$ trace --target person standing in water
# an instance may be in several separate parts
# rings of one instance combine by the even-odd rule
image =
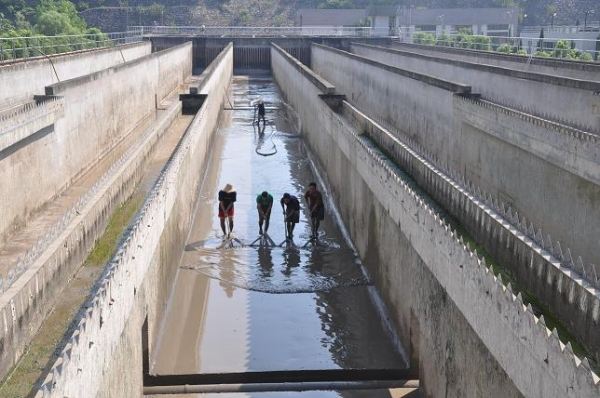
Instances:
[[[322,195],[320,191],[318,191],[317,186],[315,182],[311,182],[307,191],[304,196],[307,202],[310,216],[311,220],[312,238],[316,239],[318,236],[318,231],[320,226],[320,222],[324,219],[324,204]]]
[[[234,203],[237,198],[236,192],[231,184],[227,184],[218,194],[219,206],[218,216],[220,220],[221,229],[226,237],[229,237],[234,227],[233,216],[234,218]],[[226,219],[228,220],[229,232],[227,232],[226,225],[225,223]]]
[[[262,117],[263,124],[263,127],[266,126],[266,122],[265,115],[266,111],[265,109],[265,105],[262,99],[263,98],[259,98],[257,102],[256,108],[258,116],[256,120],[256,124],[260,127],[260,122]]]
[[[273,197],[266,190],[256,197],[257,208],[259,219],[259,234],[263,236],[263,222],[265,227],[264,229],[264,233],[266,236],[269,226],[270,218],[273,202]]]
[[[280,203],[284,212],[284,220],[286,227],[286,239],[291,240],[293,237],[293,231],[295,226],[299,221],[300,208],[300,204],[297,198],[289,193],[285,193],[280,201]]]

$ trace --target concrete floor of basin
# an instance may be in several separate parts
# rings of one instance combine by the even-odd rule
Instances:
[[[217,214],[217,192],[228,182],[237,190],[234,235],[245,244],[258,238],[258,220],[255,197],[266,189],[275,197],[269,235],[278,244],[286,239],[279,199],[285,191],[301,198],[309,182],[315,179],[302,140],[290,125],[276,86],[270,77],[236,77],[232,86],[233,99],[227,106],[235,109],[227,112],[214,142],[212,157],[200,195],[199,205],[165,316],[151,356],[151,373],[159,375],[193,373],[218,373],[283,370],[358,369],[405,369],[406,364],[385,327],[369,293],[370,286],[361,269],[359,260],[347,243],[329,211],[323,224],[318,246],[304,247],[310,232],[305,205],[295,232],[294,247],[243,247],[237,242],[233,248],[221,248],[223,241]],[[252,123],[254,113],[249,102],[261,95],[267,106],[267,127],[262,135]]]

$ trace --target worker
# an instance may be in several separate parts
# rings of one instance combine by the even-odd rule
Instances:
[[[231,184],[226,184],[224,188],[218,193],[219,207],[218,216],[220,220],[221,228],[225,237],[230,237],[232,230],[233,232],[234,224],[233,218],[234,216],[234,203],[236,202],[237,196],[236,192]],[[226,227],[226,220],[228,220],[229,228],[229,232],[227,232]]]
[[[290,241],[293,237],[293,232],[295,225],[299,222],[300,208],[300,204],[297,198],[289,193],[285,193],[280,201],[284,214],[284,220],[286,228],[286,239]]]
[[[324,215],[325,211],[324,206],[323,197],[321,193],[317,188],[317,184],[315,182],[311,182],[308,189],[305,194],[304,197],[307,202],[308,207],[311,221],[311,227],[312,233],[311,238],[315,239],[318,238],[318,231],[320,226],[320,222],[324,219]]]
[[[266,126],[266,122],[265,115],[266,111],[265,109],[265,105],[261,97],[256,101],[255,106],[255,116],[258,115],[255,118],[256,122],[255,123],[260,127],[260,123],[261,117],[263,122],[263,127]]]
[[[269,226],[270,218],[273,202],[273,196],[266,191],[264,191],[257,196],[256,200],[259,219],[259,234],[263,236],[263,222],[264,224],[264,233],[266,236]]]

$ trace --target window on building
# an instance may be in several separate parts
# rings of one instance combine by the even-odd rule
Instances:
[[[488,25],[487,28],[488,31],[508,31],[509,29],[509,25],[507,24],[491,24],[493,25]]]
[[[415,27],[415,31],[428,32],[436,32],[436,25],[416,25]]]
[[[454,31],[458,33],[474,34],[473,33],[472,25],[455,25],[454,27]]]

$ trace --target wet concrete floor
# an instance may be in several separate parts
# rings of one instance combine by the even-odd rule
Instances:
[[[258,218],[255,199],[260,192],[267,189],[275,198],[268,234],[274,243],[279,244],[285,240],[285,229],[279,200],[285,191],[301,198],[309,182],[315,180],[302,140],[292,128],[275,85],[270,77],[236,76],[233,83],[232,111],[227,111],[214,143],[212,158],[201,191],[201,198],[158,339],[151,354],[151,374],[223,373],[256,371],[341,369],[403,369],[406,365],[385,328],[369,294],[369,284],[352,249],[348,246],[328,207],[318,244],[306,244],[310,231],[304,202],[300,222],[296,228],[293,245],[273,247],[266,242],[255,242],[260,247],[247,247],[258,238]],[[237,191],[234,234],[239,241],[224,241],[217,216],[217,191],[230,182]],[[252,123],[254,114],[249,102],[260,96],[266,101],[268,127],[261,133]],[[293,396],[304,397],[351,396],[346,393],[320,392],[316,395],[310,393],[264,394],[265,397]],[[367,396],[395,396],[386,391],[384,395],[372,394]],[[264,395],[240,393],[240,397]]]

